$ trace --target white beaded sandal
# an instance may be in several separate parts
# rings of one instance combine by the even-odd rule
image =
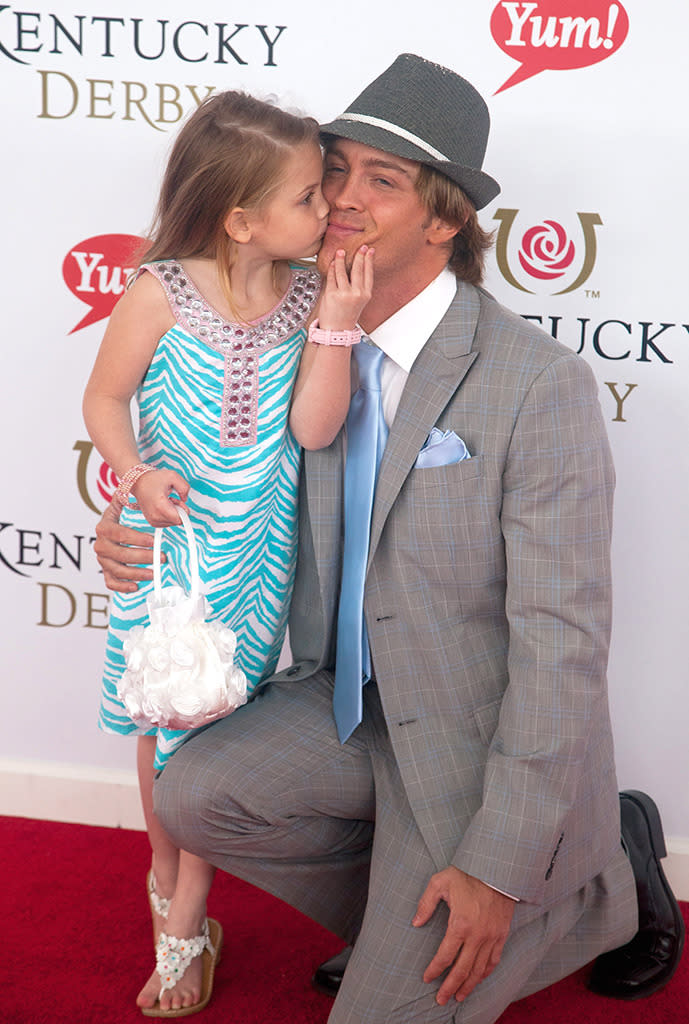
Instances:
[[[142,1015],[153,1017],[178,1018],[194,1014],[204,1009],[208,1003],[212,993],[215,968],[219,959],[223,941],[223,929],[217,920],[211,918],[205,920],[202,934],[192,938],[179,938],[160,933],[156,953],[156,968],[161,980],[161,995],[167,990],[172,989],[180,981],[193,959],[203,957],[202,971],[201,1000],[192,1006],[165,1010],[160,1008],[160,995],[155,1006],[151,1008],[141,1008]]]
[[[152,867],[148,873],[146,878],[146,882],[149,901],[152,912],[156,914],[165,920],[167,920],[171,903],[171,898],[161,897],[158,893],[156,887],[156,880]]]

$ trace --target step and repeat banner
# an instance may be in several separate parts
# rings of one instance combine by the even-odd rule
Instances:
[[[482,225],[496,232],[486,285],[500,300],[582,355],[595,370],[618,473],[614,551],[615,617],[610,667],[611,700],[621,785],[649,789],[659,801],[670,834],[688,837],[689,615],[689,343],[687,182],[689,143],[687,130],[689,7],[669,0],[492,2],[468,0],[332,5],[306,0],[251,0],[148,3],[98,1],[87,7],[61,2],[0,5],[3,272],[6,304],[2,347],[0,569],[3,638],[0,668],[5,714],[2,758],[45,760],[101,770],[134,767],[133,743],[101,734],[95,727],[109,599],[93,553],[94,527],[117,482],[88,439],[81,417],[81,396],[110,311],[124,288],[133,249],[149,225],[170,142],[182,119],[211,91],[238,87],[327,121],[401,52],[412,51],[451,67],[475,83],[489,104],[493,126],[485,167],[502,185],[502,194],[481,215]]]

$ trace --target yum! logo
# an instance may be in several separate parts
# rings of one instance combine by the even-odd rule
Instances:
[[[545,285],[566,285],[554,291],[549,287],[550,294],[566,294],[582,286],[589,277],[594,267],[597,251],[596,228],[603,223],[598,213],[577,213],[580,231],[574,240],[557,220],[546,219],[523,230],[520,237],[513,229],[519,213],[517,209],[500,208],[493,217],[500,222],[496,240],[496,258],[500,271],[507,282],[519,290],[533,294],[535,290],[518,281],[517,274],[542,290]]]
[[[65,256],[62,267],[63,280],[71,292],[91,308],[69,333],[73,333],[110,315],[118,299],[124,291],[130,274],[146,244],[145,240],[137,236],[124,234],[107,234],[86,239],[74,246]]]
[[[547,69],[558,70],[583,68],[600,62],[615,53],[627,37],[629,24],[627,12],[621,3],[610,3],[606,0],[532,0],[528,2],[500,1],[493,10],[490,23],[491,34],[497,45],[509,56],[518,61],[520,65],[500,87],[498,93]]]

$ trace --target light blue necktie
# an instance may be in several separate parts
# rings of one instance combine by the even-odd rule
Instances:
[[[344,550],[337,633],[336,669],[333,708],[339,739],[343,744],[362,720],[362,686],[371,678],[371,658],[363,610],[364,583],[368,556],[372,508],[377,474],[388,432],[383,416],[380,383],[380,370],[384,352],[363,340],[353,351],[359,370],[359,387],[352,397],[347,420],[347,452],[344,487]]]

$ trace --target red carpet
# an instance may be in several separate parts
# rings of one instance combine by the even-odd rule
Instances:
[[[144,883],[150,857],[144,833],[11,818],[0,818],[0,868],[2,872],[2,931],[0,1021],[4,1024],[136,1024],[145,1020],[133,1003],[152,966],[152,943]],[[282,903],[237,880],[219,873],[210,898],[209,910],[225,927],[225,949],[218,969],[212,1003],[197,1019],[204,1024],[326,1024],[331,1000],[310,989],[309,978],[313,967],[341,948],[339,940]],[[499,1024],[685,1024],[689,1019],[689,971],[686,958],[668,988],[650,999],[630,1004],[595,997],[584,988],[584,971],[507,1009]],[[689,904],[682,907],[689,925]]]

